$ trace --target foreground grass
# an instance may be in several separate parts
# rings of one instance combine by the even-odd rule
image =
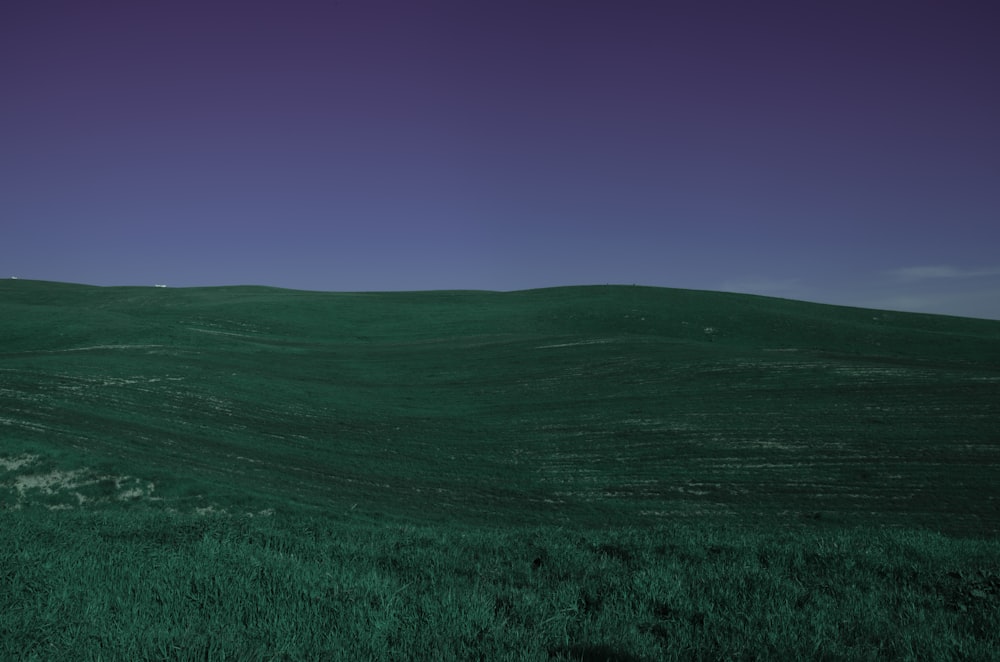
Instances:
[[[0,659],[310,659],[662,660],[679,659],[996,659],[1000,654],[1000,547],[996,541],[959,540],[933,533],[901,530],[787,528],[771,530],[725,528],[709,524],[595,530],[546,527],[453,527],[361,522],[305,515],[198,515],[135,507],[57,510],[31,507],[0,512]]]

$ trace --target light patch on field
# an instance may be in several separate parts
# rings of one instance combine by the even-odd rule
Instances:
[[[225,516],[230,515],[230,511],[215,504],[208,504],[210,505],[195,508],[194,513],[200,516]],[[255,517],[267,517],[272,516],[276,513],[272,507],[254,512],[250,511],[243,513],[244,516],[252,518]],[[169,511],[178,512],[173,509],[168,509]]]
[[[830,369],[835,374],[858,378],[866,378],[873,380],[876,378],[884,378],[879,381],[885,381],[885,378],[900,378],[914,375],[914,370],[905,368],[865,367],[851,366],[853,367],[834,366]]]
[[[195,508],[195,513],[202,516],[217,515],[224,515],[228,512],[224,509],[219,509],[212,505],[207,506]]]
[[[735,510],[722,507],[711,509],[707,509],[703,506],[696,508],[686,508],[671,510],[640,510],[639,514],[643,516],[665,518],[669,519],[680,517],[700,517],[733,516],[737,514]]]
[[[207,404],[207,407],[213,410],[232,416],[234,415],[233,407],[231,401],[226,401],[220,398],[213,396],[205,396],[201,399]]]
[[[21,454],[23,455],[6,458],[0,458],[0,466],[1,466],[8,471],[15,471],[24,466],[32,464],[38,457],[37,455]],[[4,419],[0,419],[0,423],[4,423]]]
[[[33,498],[65,495],[75,499],[76,505],[81,506],[88,503],[107,503],[113,501],[126,501],[144,498],[150,498],[155,488],[154,483],[129,476],[102,475],[85,468],[71,471],[55,470],[44,473],[29,473],[16,475],[12,480],[0,483],[0,486],[12,488],[17,494],[17,501],[12,507],[16,509],[30,502]],[[17,458],[9,458],[3,461],[3,465],[12,471],[29,466],[37,460],[37,456],[24,455]],[[50,505],[49,509],[64,509],[72,506],[63,502],[57,505]],[[95,490],[94,486],[104,485]]]
[[[606,338],[604,339],[597,339],[574,342],[566,343],[537,346],[536,349],[551,348],[556,348],[585,345],[598,344],[603,344],[613,342],[614,338]]]
[[[5,418],[0,417],[0,425],[13,426],[17,426],[29,430],[37,432],[43,432],[51,429],[50,427],[36,423],[17,419]]]
[[[791,444],[781,442],[766,440],[758,440],[746,443],[746,448],[756,448],[774,450],[783,450],[790,451],[801,450],[801,445]]]
[[[224,335],[245,338],[256,338],[256,336],[244,333],[240,333],[229,331],[191,327],[185,327],[189,330],[197,332],[219,335]]]
[[[23,496],[26,491],[33,489],[38,489],[47,494],[51,494],[66,489],[71,489],[84,484],[75,479],[86,471],[81,470],[66,472],[55,470],[45,474],[33,474],[17,476],[14,481],[13,487]]]
[[[107,345],[100,345],[88,346],[55,350],[42,350],[50,352],[72,352],[113,349],[136,349],[159,348],[165,346],[160,344],[111,344]]]

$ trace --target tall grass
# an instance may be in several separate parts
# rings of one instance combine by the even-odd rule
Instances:
[[[550,527],[443,527],[396,523],[368,524],[315,516],[196,515],[144,508],[55,511],[33,507],[1,511],[0,657],[4,659],[107,659],[454,660],[925,659],[995,659],[1000,653],[1000,552],[996,541],[958,540],[925,531],[796,528],[765,531],[692,524],[675,527],[561,530]]]

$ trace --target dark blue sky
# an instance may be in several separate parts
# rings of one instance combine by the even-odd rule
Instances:
[[[608,282],[737,291],[852,305],[1000,318],[1000,5],[990,2],[547,1],[487,1],[57,2],[5,3],[0,14],[0,268],[20,277],[100,284],[261,284],[317,290],[509,289]]]

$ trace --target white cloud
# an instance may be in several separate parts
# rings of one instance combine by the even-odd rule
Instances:
[[[982,277],[1000,275],[1000,268],[964,269],[951,266],[941,265],[937,266],[925,266],[901,268],[892,270],[888,272],[896,281],[911,282],[929,280]]]

